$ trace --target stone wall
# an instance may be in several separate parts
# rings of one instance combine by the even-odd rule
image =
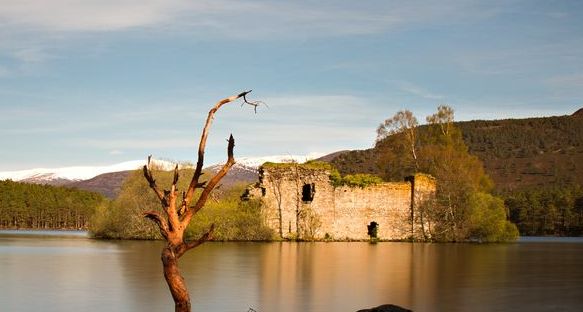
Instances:
[[[415,214],[416,207],[435,192],[435,181],[428,175],[418,175],[403,182],[388,182],[366,187],[333,186],[330,180],[330,170],[323,168],[312,168],[299,164],[263,167],[260,170],[260,180],[250,192],[250,196],[258,198],[263,202],[263,212],[264,222],[283,238],[321,239],[326,238],[342,240],[368,240],[367,227],[373,221],[379,224],[378,237],[384,240],[399,240],[422,236],[419,223],[411,227],[411,217],[418,222],[420,214]]]

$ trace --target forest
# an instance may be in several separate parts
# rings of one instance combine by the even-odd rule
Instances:
[[[99,206],[106,205],[108,201],[101,194],[63,187],[15,182],[10,180],[0,181],[0,228],[57,229],[86,229],[90,218]]]

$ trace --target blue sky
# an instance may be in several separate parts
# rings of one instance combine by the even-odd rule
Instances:
[[[252,97],[269,103],[255,114],[249,107],[227,106],[217,115],[207,150],[207,164],[225,159],[226,138],[231,131],[236,139],[236,156],[325,153],[346,149],[363,149],[373,145],[376,125],[402,108],[412,110],[421,122],[442,103],[454,107],[457,120],[513,118],[570,114],[583,106],[583,1],[242,1],[28,0],[0,0],[0,171],[75,165],[105,165],[152,155],[169,159],[193,161],[201,127],[209,108],[219,99],[252,88]]]

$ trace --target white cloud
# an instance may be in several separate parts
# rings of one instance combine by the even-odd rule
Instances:
[[[317,4],[306,2],[207,0],[192,1],[186,0],[151,0],[147,1],[133,0],[3,0],[0,10],[0,21],[5,27],[10,26],[40,32],[92,32],[115,31],[152,26],[169,29],[186,28],[190,30],[213,30],[214,35],[218,33],[228,37],[258,37],[288,35],[311,36],[341,34],[356,34],[375,33],[410,24],[443,22],[449,22],[462,19],[467,20],[488,16],[500,10],[497,5],[479,5],[466,1],[396,1],[368,3],[364,4],[351,1],[324,1]]]
[[[173,6],[172,1],[144,1],[76,0],[47,0],[43,1],[31,0],[3,0],[0,10],[0,20],[6,25],[18,25],[27,29],[42,32],[49,31],[109,31],[154,24],[168,19],[172,15],[169,11]]]
[[[181,34],[192,38],[214,40],[282,40],[291,38],[300,39],[337,36],[371,34],[400,30],[411,26],[464,21],[472,22],[498,13],[503,5],[454,0],[440,1],[385,1],[366,3],[351,1],[326,1],[315,3],[307,1],[276,1],[190,0],[42,0],[2,0],[0,7],[0,56],[8,56],[21,64],[35,64],[50,59],[59,58],[63,50],[84,38],[97,35],[107,37],[114,33],[131,31],[133,36],[166,36],[170,34]],[[22,72],[35,72],[33,68]]]

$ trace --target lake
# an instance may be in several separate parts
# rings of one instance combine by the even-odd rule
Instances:
[[[360,242],[314,243],[208,243],[187,253],[181,260],[181,269],[188,283],[193,303],[193,311],[229,311],[246,312],[251,308],[259,312],[350,311],[390,303],[421,311],[583,311],[583,238],[549,239],[528,238],[512,244],[487,245],[467,244],[380,243],[374,245]],[[173,303],[163,277],[159,258],[162,242],[140,241],[105,241],[89,239],[83,232],[26,232],[0,231],[0,311],[173,311]]]

